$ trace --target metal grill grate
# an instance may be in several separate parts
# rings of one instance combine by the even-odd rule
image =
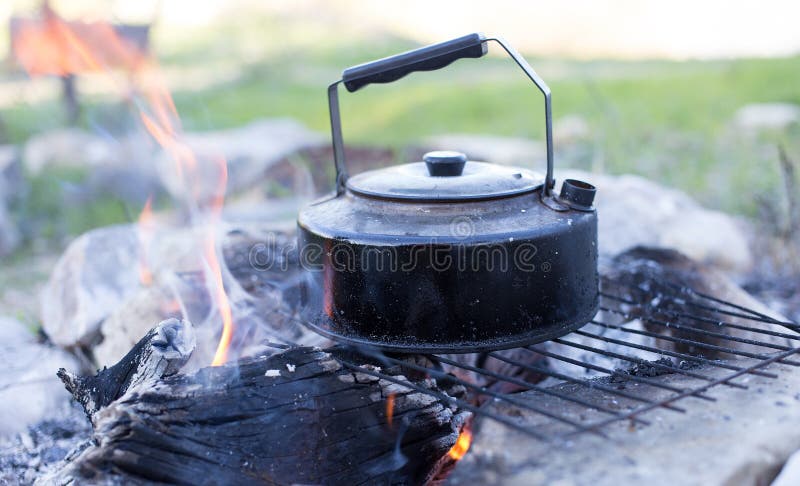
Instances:
[[[548,343],[505,351],[459,356],[426,355],[423,360],[410,360],[401,355],[387,355],[377,350],[360,348],[353,351],[387,366],[400,366],[406,371],[462,385],[468,392],[466,398],[455,398],[340,357],[344,367],[401,385],[473,412],[476,417],[493,420],[540,440],[564,440],[580,432],[604,436],[603,427],[618,421],[628,421],[637,425],[648,425],[647,412],[659,408],[686,414],[690,398],[716,401],[708,392],[718,385],[746,389],[743,377],[749,374],[770,378],[778,378],[769,368],[774,362],[800,367],[800,360],[790,359],[800,352],[800,324],[775,320],[764,314],[686,287],[667,282],[650,280],[645,285],[615,284],[614,288],[630,287],[630,292],[601,292],[601,310],[597,318],[579,330]],[[479,405],[487,399],[503,402],[510,407],[540,415],[566,427],[557,434],[545,434],[541,428],[529,428],[515,421],[512,414],[499,414]],[[577,415],[596,418],[577,419],[574,413],[560,413],[557,408],[539,406],[535,401],[501,391],[487,383],[512,385],[517,390],[535,391],[595,412]],[[587,400],[584,395],[549,386],[541,377],[603,392],[602,399]],[[668,383],[655,377],[663,374],[679,374],[691,379],[692,386],[681,386],[674,380]],[[597,357],[628,364],[631,368],[610,367],[599,364]],[[624,400],[628,408],[607,405],[608,398]],[[479,378],[471,381],[453,374],[459,371]],[[775,344],[775,337],[792,345]],[[644,359],[642,352],[661,359]],[[525,380],[526,373],[541,379]],[[659,394],[648,393],[647,388],[658,389]],[[751,358],[743,363],[731,358]],[[576,371],[566,373],[565,367]],[[709,373],[715,369],[724,373]]]

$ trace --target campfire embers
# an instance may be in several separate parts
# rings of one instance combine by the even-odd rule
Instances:
[[[468,424],[462,428],[455,445],[448,451],[448,456],[455,461],[462,459],[469,449],[472,441],[472,432],[470,426]]]

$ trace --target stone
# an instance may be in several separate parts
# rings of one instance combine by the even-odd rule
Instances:
[[[126,337],[121,346],[135,343],[155,323],[172,316],[178,308],[175,298],[175,275],[201,272],[204,264],[203,245],[211,232],[224,234],[224,228],[158,226],[145,240],[134,224],[126,224],[100,228],[87,232],[72,242],[57,263],[42,293],[41,314],[44,330],[53,342],[63,347],[94,345],[101,337],[100,324],[115,313],[126,322],[142,321],[131,329],[120,325],[116,332]],[[162,318],[162,307],[171,309]]]
[[[756,103],[746,105],[737,110],[734,116],[734,125],[742,129],[749,131],[782,130],[800,121],[800,106],[792,103]]]
[[[209,232],[218,230],[202,227],[176,228],[168,226],[157,227],[147,238],[148,242],[143,248],[144,240],[136,225],[125,224],[99,228],[85,233],[70,244],[55,266],[41,295],[41,314],[44,330],[53,342],[62,347],[85,346],[97,342],[101,323],[120,309],[132,310],[124,305],[142,290],[149,279],[159,280],[161,273],[171,276],[181,273],[198,272],[203,266],[203,244]],[[136,311],[132,317],[145,318],[145,331],[164,318],[151,320],[156,315],[148,311],[142,314]],[[170,283],[166,282],[158,295],[171,295]],[[158,305],[175,306],[173,296]],[[133,332],[136,341],[143,335],[138,326]],[[149,289],[144,295],[154,299],[153,289]],[[143,275],[143,268],[147,269],[148,276]]]
[[[127,136],[107,142],[113,154],[102,162],[90,165],[90,170],[81,188],[85,194],[82,199],[86,199],[100,195],[110,195],[134,207],[142,207],[147,199],[165,193],[152,152],[152,143],[147,139],[148,135],[141,132],[133,132]]]
[[[25,145],[24,152],[24,161],[29,172],[35,175],[50,167],[90,168],[104,164],[116,157],[113,144],[101,137],[77,128],[63,128],[49,131],[32,136]]]
[[[0,264],[0,309],[3,314],[13,316],[18,320],[28,323],[40,322],[40,294],[59,257],[60,256],[51,252],[35,253],[8,259]]]
[[[92,348],[93,357],[98,366],[111,366],[129,352],[132,348],[153,325],[170,317],[181,317],[180,307],[168,286],[159,283],[142,287],[125,300],[102,321],[100,330],[103,340]]]
[[[617,176],[589,173],[573,170],[557,170],[557,183],[569,178],[586,181],[598,187],[595,205],[598,211],[599,229],[599,250],[603,255],[614,256],[636,246],[673,248],[695,260],[715,265],[725,270],[737,273],[746,273],[754,264],[748,240],[737,220],[724,213],[704,208],[686,194],[636,175],[623,175]]]
[[[294,224],[289,229],[269,228],[259,225],[220,226],[210,230],[204,227],[179,228],[164,226],[157,229],[150,239],[146,260],[151,276],[144,280],[141,273],[142,253],[136,227],[132,225],[113,226],[90,231],[73,242],[59,260],[42,292],[41,311],[44,330],[53,342],[64,348],[81,347],[98,366],[116,362],[156,323],[171,317],[183,317],[196,324],[198,339],[195,359],[207,365],[213,357],[221,327],[219,312],[212,304],[204,272],[204,244],[212,230],[224,254],[223,279],[237,330],[237,351],[246,356],[263,351],[263,343],[269,341],[319,344],[323,341],[316,334],[299,331],[289,317],[291,302],[297,301],[300,276],[294,252]],[[255,258],[262,259],[267,251],[273,251],[278,259],[274,268],[263,268],[252,262],[253,250],[259,250]]]
[[[300,343],[310,345],[322,345],[326,340],[311,332],[300,332],[299,326],[293,324],[288,314],[297,299],[301,273],[295,260],[293,230],[266,228],[262,225],[237,225],[219,230],[225,236],[219,239],[224,259],[223,279],[236,328],[235,339],[247,335],[246,340],[234,342],[235,352],[242,357],[273,352],[262,347],[265,341]],[[101,366],[117,362],[156,322],[173,317],[183,317],[196,325],[197,346],[190,365],[207,365],[213,358],[221,327],[218,311],[212,306],[203,274],[203,262],[197,256],[203,235],[198,229],[167,229],[154,239],[159,243],[153,246],[152,259],[155,270],[151,284],[141,286],[109,313],[100,326],[97,344],[91,348],[96,365]],[[270,265],[263,264],[268,258]]]
[[[791,322],[800,322],[800,277],[793,277],[773,271],[769,273],[756,273],[748,277],[744,284],[744,288],[769,307],[786,316]]]
[[[76,371],[79,366],[74,357],[59,349],[37,342],[34,334],[18,321],[5,317],[0,317],[0,394],[0,438],[6,438],[14,434],[23,432],[30,426],[43,420],[58,418],[65,409],[70,408],[70,396],[56,376],[56,371],[62,367]]]
[[[788,460],[781,470],[779,474],[772,483],[771,486],[795,486],[800,484],[800,450],[797,450]]]
[[[268,168],[302,148],[318,144],[322,139],[321,135],[308,129],[297,121],[289,119],[264,119],[255,121],[242,127],[216,131],[186,133],[182,139],[195,154],[197,161],[197,173],[193,176],[192,195],[187,195],[180,178],[176,172],[176,166],[167,153],[162,153],[160,165],[162,183],[172,195],[180,200],[185,200],[190,196],[202,200],[209,197],[216,189],[219,176],[218,162],[223,158],[227,163],[227,194],[239,192],[263,181]]]
[[[0,257],[5,256],[13,252],[17,247],[20,240],[20,236],[15,224],[6,208],[2,205],[0,205]]]
[[[84,234],[72,242],[57,263],[41,295],[41,314],[43,329],[53,343],[66,348],[88,344],[95,337],[101,322],[140,287],[139,258],[139,241],[133,225],[116,225],[93,230]]]
[[[158,149],[154,157],[155,141],[143,130],[133,132],[126,136],[116,138],[99,136],[77,128],[51,130],[33,137],[25,144],[24,159],[28,171],[35,176],[48,168],[55,167],[86,170],[87,178],[71,190],[75,199],[86,200],[98,194],[112,190],[115,196],[126,202],[141,204],[147,197],[165,189],[179,200],[192,205],[204,203],[219,191],[219,181],[222,174],[220,162],[224,160],[227,164],[227,190],[229,194],[249,188],[264,180],[266,170],[274,164],[305,147],[318,144],[323,137],[291,119],[262,119],[238,128],[217,131],[185,133],[180,139],[193,153],[193,160],[174,161],[168,151]]]

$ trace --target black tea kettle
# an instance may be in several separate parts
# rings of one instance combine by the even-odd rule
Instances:
[[[344,343],[369,345],[396,352],[473,352],[517,347],[555,338],[578,328],[592,319],[598,309],[597,216],[593,203],[596,188],[582,181],[566,180],[558,197],[554,193],[550,90],[524,59],[501,38],[489,39],[477,33],[347,69],[328,89],[337,185],[335,194],[304,207],[298,217],[300,258],[305,270],[302,318],[314,331]],[[338,86],[341,82],[351,93],[369,84],[393,82],[414,71],[441,69],[459,58],[482,58],[490,40],[499,43],[544,95],[547,145],[547,169],[545,175],[525,169],[469,160],[465,154],[451,151],[430,152],[420,161],[347,176],[338,105]]]

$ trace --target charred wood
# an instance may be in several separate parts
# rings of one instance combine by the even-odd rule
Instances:
[[[174,374],[186,363],[195,347],[194,331],[190,323],[172,318],[162,322],[150,331],[114,366],[100,370],[93,376],[76,376],[62,368],[56,373],[67,389],[82,406],[87,416],[91,420],[96,412],[122,396],[130,389],[140,385],[145,385]]]
[[[253,358],[225,366],[204,368],[191,375],[174,374],[181,358],[170,362],[160,350],[171,345],[157,329],[173,329],[163,324],[152,331],[119,364],[90,378],[69,377],[68,387],[91,413],[93,430],[91,443],[43,480],[43,484],[145,484],[153,482],[179,484],[424,484],[451,461],[447,455],[470,414],[431,396],[344,366],[336,352],[306,347],[291,348],[273,356]],[[458,397],[465,393],[458,385],[441,385],[426,377],[412,377],[413,383]],[[399,367],[381,369],[377,364],[363,364],[364,368],[405,379]],[[347,355],[347,362],[352,362],[358,355]]]

